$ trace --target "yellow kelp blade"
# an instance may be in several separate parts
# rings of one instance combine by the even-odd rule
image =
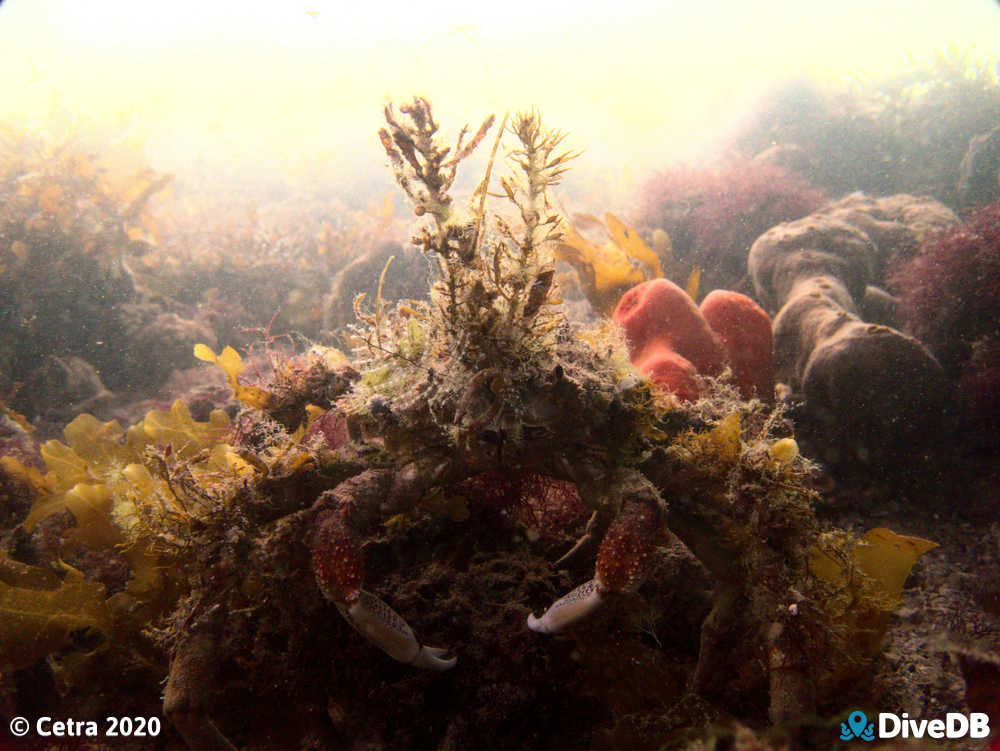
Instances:
[[[169,411],[151,410],[142,422],[130,428],[129,433],[133,441],[171,446],[179,458],[191,459],[205,449],[209,449],[218,443],[223,442],[230,429],[230,422],[227,414],[220,410],[214,410],[210,413],[208,422],[200,422],[193,419],[186,404],[179,399],[174,402]]]
[[[899,604],[905,582],[913,566],[921,555],[938,545],[922,538],[899,535],[885,528],[877,528],[868,532],[859,539],[851,541],[844,535],[831,535],[825,545],[814,548],[809,557],[809,571],[817,579],[827,585],[830,595],[825,604],[831,626],[844,631],[846,643],[854,649],[853,660],[862,662],[876,653],[887,628],[891,614]],[[830,665],[830,678],[835,680],[846,675],[847,667]]]
[[[225,347],[219,355],[215,354],[212,349],[200,343],[194,346],[194,356],[201,360],[217,364],[224,371],[237,399],[249,406],[260,408],[265,408],[270,402],[271,395],[262,389],[252,386],[241,384],[238,380],[238,376],[244,368],[241,356],[230,346]]]
[[[876,528],[866,533],[847,550],[841,552],[847,556],[843,561],[823,550],[814,550],[809,559],[810,570],[814,575],[839,589],[849,583],[850,567],[861,572],[878,586],[879,594],[886,598],[886,605],[891,609],[895,608],[899,601],[905,581],[920,555],[936,547],[936,543],[922,538],[899,535],[886,528]]]
[[[686,284],[685,291],[692,300],[697,303],[700,284],[701,269],[699,266],[695,266],[692,270]]]
[[[876,528],[866,533],[852,550],[858,569],[880,584],[885,594],[896,607],[899,602],[905,582],[912,568],[920,556],[932,549],[938,547],[937,543],[922,538],[899,535],[886,528]]]
[[[12,586],[0,580],[0,674],[30,666],[47,655],[72,643],[72,634],[87,628],[98,630],[106,635],[111,631],[110,616],[105,603],[106,591],[103,584],[87,580],[77,571],[71,569],[55,589]]]
[[[605,315],[611,315],[622,294],[631,287],[646,280],[644,272],[630,261],[624,250],[610,242],[601,247],[583,237],[570,222],[562,222],[563,237],[554,247],[555,257],[570,264],[576,272],[583,292],[595,310]]]
[[[628,226],[611,213],[606,213],[605,217],[607,226],[613,240],[629,257],[637,259],[648,267],[651,273],[651,278],[658,278],[664,276],[659,257],[648,246],[634,229]]]

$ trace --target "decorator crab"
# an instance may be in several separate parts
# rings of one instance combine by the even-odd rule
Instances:
[[[544,634],[562,630],[595,609],[607,595],[634,584],[662,526],[666,510],[659,493],[633,466],[643,450],[641,420],[648,419],[649,394],[609,341],[605,359],[550,308],[555,265],[547,246],[560,237],[560,220],[547,199],[547,189],[558,182],[572,154],[558,152],[563,134],[544,130],[536,113],[517,115],[509,128],[521,145],[511,156],[517,168],[517,176],[500,180],[505,195],[520,211],[518,227],[499,217],[489,229],[482,212],[488,184],[479,186],[479,211],[464,215],[453,207],[449,192],[458,162],[475,148],[492,124],[489,119],[467,143],[463,131],[453,152],[435,143],[437,127],[427,102],[419,99],[402,109],[406,123],[387,110],[388,127],[380,135],[399,182],[421,214],[434,220],[413,241],[437,262],[438,276],[428,304],[384,322],[379,303],[365,335],[365,375],[340,404],[356,437],[377,437],[394,458],[393,467],[368,470],[340,484],[321,504],[312,549],[313,568],[322,591],[358,631],[397,660],[440,671],[454,666],[457,658],[441,648],[422,645],[403,619],[362,587],[364,575],[358,535],[376,519],[408,509],[435,487],[450,487],[487,472],[535,474],[572,482],[601,520],[613,520],[601,544],[595,578],[565,596],[527,626]]]
[[[263,502],[244,502],[241,520],[264,514],[279,525],[266,534],[308,541],[308,557],[319,588],[358,632],[398,662],[445,671],[459,659],[444,646],[428,646],[388,604],[366,590],[362,540],[377,526],[437,493],[488,473],[541,476],[573,484],[594,515],[568,557],[596,553],[596,575],[526,621],[529,629],[549,635],[568,628],[641,579],[645,561],[671,530],[708,569],[714,581],[714,607],[704,627],[694,690],[710,696],[742,665],[753,664],[770,693],[770,714],[775,721],[809,714],[822,680],[815,656],[848,633],[816,604],[828,601],[828,585],[808,571],[822,547],[803,480],[807,469],[791,438],[772,435],[782,422],[759,402],[741,401],[734,389],[719,384],[700,402],[685,406],[654,390],[631,366],[621,337],[609,326],[585,333],[554,309],[554,263],[549,246],[560,237],[561,223],[547,196],[573,155],[559,150],[563,135],[544,129],[536,112],[520,114],[501,126],[486,175],[467,212],[454,207],[449,193],[459,164],[484,139],[493,122],[491,117],[470,138],[464,129],[453,149],[441,146],[429,103],[418,97],[398,114],[388,107],[381,139],[399,184],[426,222],[413,239],[437,269],[428,301],[385,306],[379,296],[370,315],[355,301],[362,324],[356,331],[358,357],[349,365],[318,365],[339,373],[328,393],[299,400],[333,405],[309,430],[325,435],[325,458],[310,448],[309,434],[271,460],[243,454]],[[164,707],[194,749],[231,747],[208,719],[205,671],[227,628],[225,617],[194,598],[175,618],[176,635]],[[485,211],[493,163],[504,132],[519,142],[509,155],[514,175],[500,179],[500,195],[516,208],[516,220]],[[242,399],[275,417],[273,398],[242,385]],[[297,553],[269,556],[267,565],[291,571]],[[235,585],[259,598],[259,583]],[[252,554],[234,544],[233,562]],[[213,618],[217,627],[194,628],[191,624]],[[239,525],[230,524],[223,537],[236,535]]]

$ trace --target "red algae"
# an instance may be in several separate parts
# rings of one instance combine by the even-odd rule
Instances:
[[[800,218],[819,208],[826,199],[825,194],[800,175],[777,166],[743,159],[733,159],[714,168],[679,166],[657,173],[647,180],[641,190],[637,218],[641,226],[666,229],[678,257],[702,268],[709,287],[733,287],[745,277],[747,253],[754,240],[765,231],[781,222]]]
[[[1000,200],[972,213],[963,225],[925,240],[922,253],[891,274],[890,287],[900,297],[901,309],[910,331],[931,348],[950,374],[955,375],[971,360],[973,344],[987,337],[1000,334],[1000,326],[996,313],[1000,308]]]

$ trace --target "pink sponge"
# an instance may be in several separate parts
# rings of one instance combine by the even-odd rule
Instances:
[[[637,368],[655,383],[671,391],[679,400],[692,401],[698,398],[702,385],[694,365],[685,358],[665,346],[650,348],[647,356],[641,360],[632,359]]]
[[[766,402],[773,402],[774,390],[773,340],[771,321],[766,312],[749,297],[729,290],[714,290],[701,303],[700,312],[725,349],[727,360],[733,371],[733,381],[744,398],[756,397]]]
[[[662,278],[641,283],[627,292],[618,303],[613,316],[615,321],[625,329],[633,362],[647,358],[653,349],[666,347],[690,361],[699,373],[718,376],[723,366],[723,351],[707,323],[687,293],[671,281]]]
[[[639,284],[623,295],[612,317],[625,331],[633,364],[654,382],[672,392],[681,400],[695,400],[702,390],[698,375],[719,376],[727,363],[732,367],[735,383],[745,398],[754,396],[769,401],[773,398],[774,384],[771,325],[768,315],[748,297],[728,291],[715,291],[706,298],[700,310],[686,292],[668,279],[656,279]]]

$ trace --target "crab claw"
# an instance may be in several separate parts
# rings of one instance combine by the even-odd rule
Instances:
[[[444,649],[421,645],[404,619],[379,598],[361,588],[364,575],[363,557],[356,535],[345,525],[341,516],[328,510],[317,515],[316,533],[312,542],[312,566],[317,583],[324,596],[335,603],[341,614],[363,636],[398,661],[433,670],[448,670],[456,664],[457,659]]]
[[[656,538],[659,514],[655,501],[641,497],[626,501],[621,512],[610,527],[600,547],[594,579],[576,588],[558,600],[539,618],[529,614],[527,625],[532,631],[549,634],[558,633],[578,623],[600,607],[608,593],[620,593],[635,585],[641,577],[645,562]]]
[[[552,604],[540,618],[536,618],[533,614],[529,614],[527,621],[528,628],[538,633],[551,634],[558,633],[574,625],[596,611],[604,602],[604,588],[597,580],[593,579],[577,587]]]
[[[364,590],[358,590],[357,599],[350,603],[337,603],[338,610],[355,629],[395,660],[422,668],[441,671],[447,670],[455,666],[458,660],[445,649],[420,645],[412,629],[402,617],[376,596]]]

